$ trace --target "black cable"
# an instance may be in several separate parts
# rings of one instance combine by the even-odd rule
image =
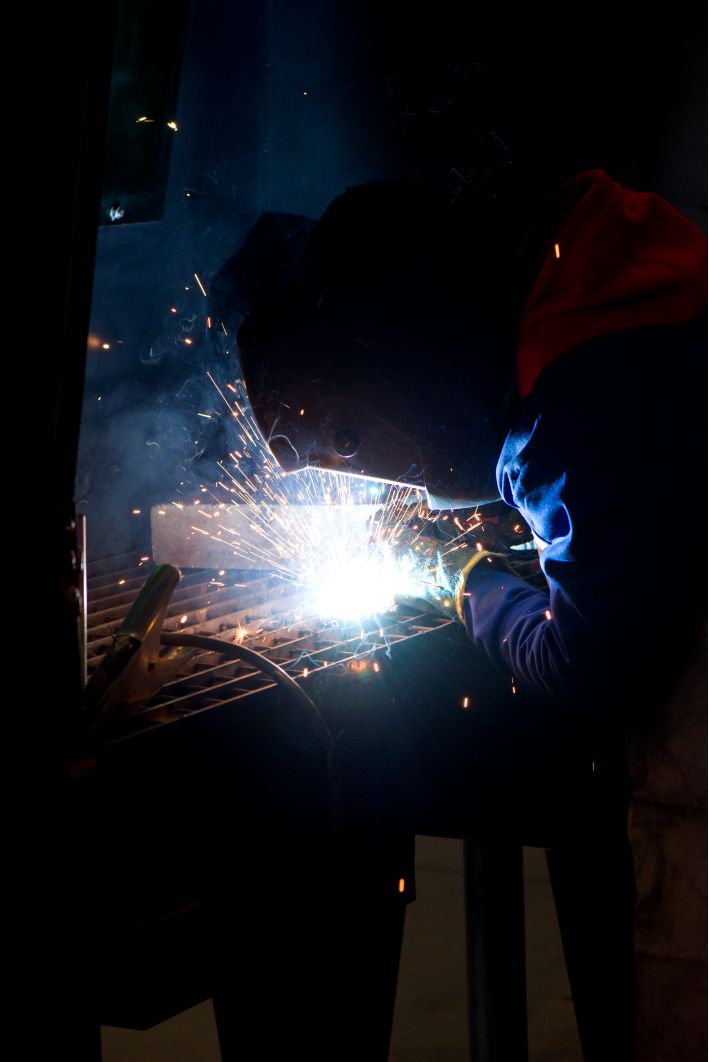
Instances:
[[[198,648],[248,663],[257,670],[267,675],[288,692],[299,705],[307,710],[314,719],[321,736],[332,750],[334,743],[331,733],[317,705],[283,668],[260,653],[247,647],[204,635],[163,631],[160,639],[162,645]]]
[[[330,803],[330,837],[328,867],[331,880],[336,882],[339,871],[342,809],[342,778],[336,750],[336,743],[317,705],[284,669],[260,653],[244,646],[203,635],[162,631],[160,644],[199,648],[248,663],[256,669],[269,676],[310,713],[321,736],[328,746],[327,763]]]

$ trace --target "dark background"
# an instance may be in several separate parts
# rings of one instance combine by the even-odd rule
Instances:
[[[82,1001],[92,980],[79,914],[88,890],[77,889],[87,839],[62,800],[66,744],[80,696],[71,522],[72,492],[88,515],[90,551],[99,556],[142,544],[147,527],[129,511],[172,496],[201,452],[210,466],[209,443],[191,431],[204,396],[204,304],[192,276],[196,271],[207,285],[266,210],[315,216],[345,187],[373,177],[411,175],[455,185],[481,181],[507,159],[542,184],[588,166],[601,166],[633,187],[659,192],[704,227],[706,215],[706,22],[689,3],[527,8],[440,2],[418,15],[413,5],[347,0],[335,4],[253,0],[246,4],[200,0],[187,6],[147,3],[114,12],[114,4],[49,8],[27,4],[7,12],[3,147],[9,186],[1,205],[5,276],[3,345],[6,493],[5,603],[10,633],[8,703],[5,762],[20,776],[12,792],[10,839],[20,825],[19,854],[7,857],[10,885],[19,885],[26,907],[7,909],[20,943],[9,964],[19,1003],[24,1004],[28,1053],[51,1058],[68,1027],[74,1048]],[[116,148],[121,120],[144,139]],[[126,205],[123,220],[109,225],[105,211],[116,199]],[[83,399],[82,449],[74,489],[77,437]],[[199,320],[199,343],[184,344],[188,326]],[[128,30],[146,21],[145,49]],[[155,124],[135,124],[141,112],[155,109]],[[111,346],[85,346],[89,331]],[[108,149],[103,135],[107,111],[112,119]],[[138,71],[163,73],[141,82]],[[94,252],[97,265],[90,307]],[[82,977],[67,976],[78,963]]]

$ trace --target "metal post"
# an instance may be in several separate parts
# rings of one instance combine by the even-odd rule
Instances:
[[[526,1062],[528,1057],[524,917],[523,864],[521,847],[493,842],[478,842],[466,837],[464,851],[470,1052],[471,1062]]]

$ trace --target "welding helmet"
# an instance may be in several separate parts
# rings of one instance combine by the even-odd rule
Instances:
[[[444,190],[396,181],[377,181],[350,189],[333,201],[315,226],[287,287],[248,314],[236,336],[247,393],[258,425],[280,465],[289,472],[311,465],[424,488],[432,508],[450,508],[480,504],[497,499],[494,472],[504,430],[503,400],[512,378],[516,329],[514,277],[475,213],[452,208]]]

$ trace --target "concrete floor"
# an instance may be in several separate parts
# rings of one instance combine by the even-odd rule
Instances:
[[[420,836],[417,840],[417,901],[408,908],[390,1056],[390,1062],[469,1062],[465,990],[465,955],[462,846],[460,841]],[[581,1062],[581,1055],[543,850],[525,849],[525,892],[530,1062]],[[103,1062],[221,1062],[211,1002],[206,1002],[148,1031],[136,1032],[106,1027],[102,1029]]]

